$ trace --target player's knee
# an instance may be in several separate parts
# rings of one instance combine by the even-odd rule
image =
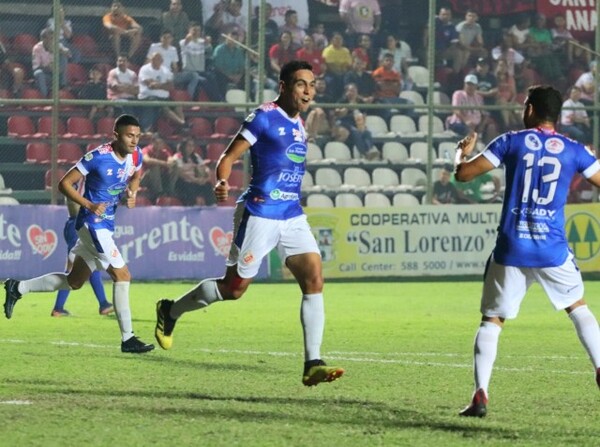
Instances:
[[[324,282],[322,274],[319,272],[315,272],[313,273],[308,273],[305,277],[301,279],[300,284],[301,288],[308,293],[320,293],[323,289]]]
[[[71,278],[68,278],[68,283],[71,289],[73,290],[77,290],[79,289],[84,285],[85,281],[83,281]]]

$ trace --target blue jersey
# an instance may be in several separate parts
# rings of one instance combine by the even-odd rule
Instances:
[[[301,184],[305,169],[305,160],[307,151],[306,134],[300,117],[292,119],[279,107],[274,103],[265,103],[248,116],[242,126],[240,133],[251,145],[250,149],[252,169],[252,178],[247,189],[239,200],[246,200],[246,209],[253,215],[266,218],[281,220],[295,217],[304,213],[300,204]]]
[[[600,169],[600,165],[593,154],[579,143],[555,132],[541,129],[528,129],[523,131],[505,133],[491,142],[482,154],[496,167],[504,163],[506,180],[505,196],[494,255],[495,260],[498,264],[521,267],[552,267],[562,265],[570,254],[564,227],[564,210],[572,177],[578,172],[588,179]]]
[[[106,143],[87,153],[75,166],[85,177],[85,189],[82,195],[92,203],[107,203],[105,212],[102,216],[98,216],[82,206],[77,217],[76,228],[81,228],[85,223],[91,228],[104,228],[114,232],[114,222],[115,214],[118,204],[122,197],[132,176],[142,167],[142,152],[138,146],[133,153],[126,156],[124,160],[119,160],[110,143]]]

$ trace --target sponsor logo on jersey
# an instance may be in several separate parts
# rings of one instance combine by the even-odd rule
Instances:
[[[555,137],[551,137],[545,141],[545,147],[547,151],[553,154],[557,154],[561,153],[564,149],[564,142],[560,139]]]
[[[294,193],[282,191],[278,189],[275,189],[270,192],[270,198],[274,200],[291,201],[295,200],[299,200],[299,195],[296,193]]]
[[[294,127],[293,132],[294,141],[301,142],[303,142],[305,138],[304,137],[304,133],[300,130],[295,128]]]
[[[550,210],[542,208],[522,208],[515,207],[510,211],[515,215],[519,215],[553,220],[557,210]]]
[[[114,248],[111,252],[111,257],[115,258],[119,256],[119,252],[117,248]]]
[[[264,111],[266,112],[274,110],[279,106],[273,102],[267,102],[269,103],[265,103],[260,106],[259,105],[259,109]]]
[[[125,191],[127,185],[121,182],[115,184],[108,187],[107,190],[108,193],[113,196],[119,195]]]
[[[298,143],[294,143],[286,149],[286,155],[288,159],[295,163],[303,163],[306,157],[307,149],[306,145]]]
[[[526,147],[531,150],[539,150],[543,147],[541,141],[538,136],[532,133],[526,135],[524,139]]]
[[[89,153],[85,154],[84,159],[87,161],[89,161],[93,159],[93,153],[91,152],[87,152]]]
[[[283,182],[297,184],[301,183],[303,178],[304,174],[298,167],[295,167],[293,171],[291,170],[284,170],[280,173],[278,178],[278,182]]]

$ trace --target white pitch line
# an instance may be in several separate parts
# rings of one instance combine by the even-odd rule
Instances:
[[[0,404],[9,405],[31,405],[32,403],[32,402],[25,400],[9,400],[5,401],[0,401]]]
[[[331,351],[327,358],[336,360],[363,363],[396,364],[420,366],[462,368],[472,368],[471,356],[467,354],[447,353],[431,353],[398,352],[380,353],[375,352],[339,351]],[[263,355],[277,357],[299,357],[300,353],[294,352],[268,351],[250,350],[195,348],[190,351],[201,352],[211,354],[217,353],[243,355]],[[541,371],[548,373],[579,375],[590,374],[586,371],[550,370],[543,368],[528,367],[524,368],[508,367],[495,367],[496,370],[515,372],[530,372]],[[435,357],[465,357],[466,363],[449,363],[430,361],[422,361],[387,358],[374,358],[375,356]],[[60,341],[48,341],[49,344],[57,346],[68,346],[98,349],[116,349],[115,345],[101,345],[89,343],[71,342],[59,340]],[[506,358],[558,359],[570,360],[580,358],[576,356],[513,356],[507,355]],[[25,340],[7,339],[0,339],[0,344],[14,344],[29,343]]]

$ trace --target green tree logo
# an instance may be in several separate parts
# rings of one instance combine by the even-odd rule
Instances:
[[[584,261],[595,257],[600,250],[600,224],[594,215],[586,213],[575,213],[566,221],[566,231],[568,242],[573,252],[576,259]]]

